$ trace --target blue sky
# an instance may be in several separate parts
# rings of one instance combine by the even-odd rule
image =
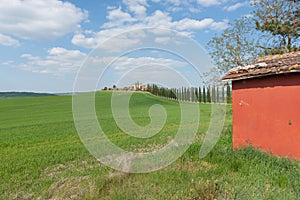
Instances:
[[[64,92],[73,92],[73,85],[78,71],[90,53],[107,41],[109,45],[105,47],[105,51],[115,52],[125,47],[134,46],[138,44],[144,33],[134,31],[143,28],[160,28],[174,30],[194,40],[204,47],[214,34],[219,33],[228,27],[228,23],[250,13],[251,9],[248,1],[238,0],[163,0],[76,0],[62,1],[52,0],[1,0],[0,9],[0,91]],[[99,82],[98,87],[106,86],[110,87],[117,82],[118,86],[122,87],[138,79],[146,83],[149,76],[168,75],[164,67],[177,67],[178,71],[185,74],[187,78],[195,79],[192,84],[197,85],[198,80],[188,68],[184,60],[163,51],[159,52],[152,50],[145,50],[132,52],[119,58],[117,64],[107,71],[105,75]],[[163,44],[174,42],[167,35],[155,37],[155,42]],[[141,66],[146,64],[157,65],[153,68],[145,66],[136,70],[141,75],[137,76],[129,76],[129,72],[136,71],[132,66]],[[114,55],[106,54],[103,49],[97,56],[101,55],[104,60]],[[132,30],[134,34],[126,34],[119,37],[113,37]],[[169,76],[170,82],[176,83],[175,77]],[[123,83],[118,79],[126,74]]]

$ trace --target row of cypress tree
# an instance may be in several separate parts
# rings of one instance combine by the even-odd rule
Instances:
[[[147,87],[147,91],[155,95],[177,100],[182,101],[194,102],[207,103],[231,103],[231,88],[230,86],[227,82],[225,85],[215,86],[214,85],[198,87],[191,87],[171,88],[160,87],[155,84],[148,84]]]

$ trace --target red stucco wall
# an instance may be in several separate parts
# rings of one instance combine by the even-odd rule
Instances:
[[[236,148],[250,144],[261,149],[274,154],[282,156],[286,156],[293,158],[300,159],[300,73],[291,73],[289,74],[285,74],[268,76],[257,78],[233,81],[232,85],[233,89],[232,93],[233,103],[233,147]]]

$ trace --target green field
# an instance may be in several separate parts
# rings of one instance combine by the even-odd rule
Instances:
[[[0,92],[0,99],[15,98],[33,97],[48,96],[57,96],[54,94],[45,93],[41,93],[25,92]]]
[[[217,145],[203,160],[198,156],[201,143],[209,123],[211,105],[200,105],[201,119],[201,124],[195,141],[183,156],[166,168],[155,172],[144,174],[131,174],[119,172],[104,166],[93,157],[89,153],[81,142],[75,128],[72,115],[72,96],[52,96],[50,97],[41,97],[10,99],[0,99],[0,199],[129,199],[270,199],[300,199],[300,163],[283,158],[277,158],[258,151],[250,147],[239,151],[233,151],[231,145],[231,109],[228,105],[228,114],[223,133]],[[151,105],[160,104],[164,106],[168,115],[167,123],[159,134],[148,139],[138,139],[130,137],[122,132],[114,122],[110,108],[111,92],[101,92],[96,94],[96,109],[99,121],[109,139],[122,148],[132,151],[150,151],[156,147],[160,147],[167,143],[176,133],[180,119],[180,110],[177,102],[142,93],[135,93],[130,102],[130,110],[132,117],[137,124],[144,125],[150,122],[148,111]]]

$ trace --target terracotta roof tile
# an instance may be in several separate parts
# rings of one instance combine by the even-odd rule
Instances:
[[[296,52],[293,52],[284,54],[267,56],[259,58],[256,63],[251,64],[246,66],[241,66],[235,67],[228,71],[228,73],[221,79],[224,80],[230,79],[235,80],[244,79],[275,74],[287,73],[296,72],[300,72],[300,51]]]

